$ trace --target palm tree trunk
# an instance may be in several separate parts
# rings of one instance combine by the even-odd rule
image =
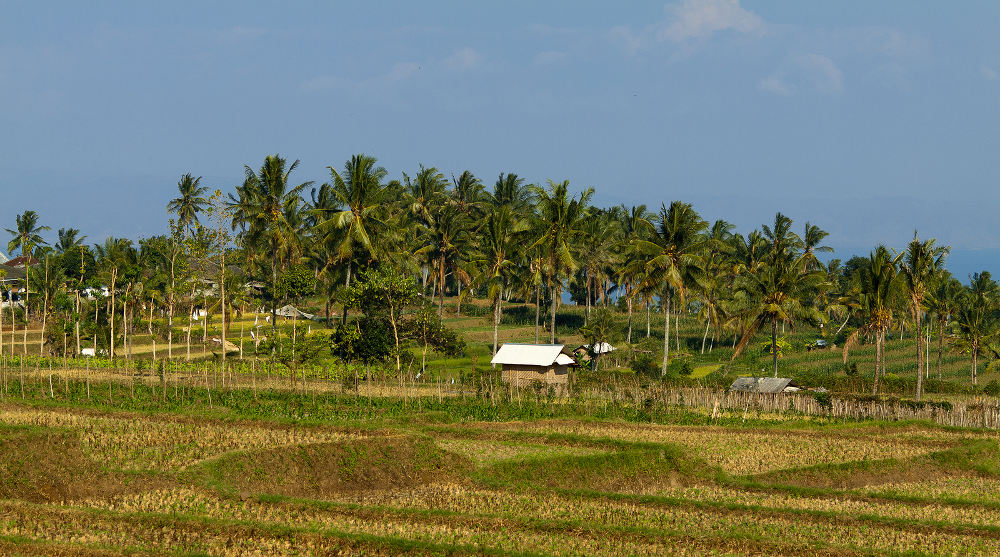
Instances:
[[[556,332],[556,321],[557,287],[554,280],[551,289],[551,321],[550,344],[555,344]]]
[[[192,283],[191,298],[189,316],[189,322],[186,335],[186,360],[191,361],[191,337],[193,326],[193,317],[195,309],[195,287]]]
[[[535,324],[535,344],[539,343],[540,316],[540,315],[540,283],[536,285],[536,301]]]
[[[678,312],[674,314],[675,318],[675,331],[676,350],[679,354],[681,350],[680,339],[680,333],[679,318],[680,312],[678,309]]]
[[[939,320],[939,334],[938,353],[937,370],[937,374],[939,381],[942,377],[942,371],[943,349],[944,337],[943,330],[944,324],[943,320]]]
[[[349,258],[348,261],[347,271],[346,275],[345,288],[350,288],[352,269],[352,259]],[[346,305],[342,309],[342,319],[341,323],[346,325],[347,319],[347,315],[348,309]]]
[[[875,369],[872,394],[877,396],[878,390],[880,365],[882,340],[884,337],[884,332],[880,330],[876,335],[875,344]]]
[[[498,331],[501,314],[502,295],[498,295],[496,301],[495,300],[493,331],[493,355],[496,355],[498,348]]]
[[[462,283],[456,271],[457,294],[456,303],[456,316],[460,316],[461,308],[461,299],[462,291],[461,289]]]
[[[771,349],[772,355],[773,377],[778,377],[778,349],[776,340],[777,330],[777,321],[772,319],[772,333],[771,337],[772,345]]]
[[[646,329],[647,331],[646,338],[650,338],[651,334],[651,304],[649,298],[646,301]]]
[[[588,323],[590,314],[591,302],[591,284],[590,277],[588,272],[586,279],[586,300],[585,321],[585,325]]]
[[[439,317],[443,317],[443,306],[445,294],[445,259],[443,255],[439,258],[439,289],[440,293],[438,313]]]
[[[971,374],[972,384],[975,385],[977,384],[977,375],[978,353],[978,343],[974,341],[972,351],[972,361]]]
[[[923,334],[921,328],[921,322],[920,307],[915,303],[914,319],[917,356],[917,378],[915,398],[918,402],[921,398],[923,384],[923,349],[922,345],[923,339]]]
[[[711,320],[706,318],[706,325],[705,330],[703,335],[703,339],[701,347],[701,354],[704,354]]]
[[[631,344],[632,332],[632,327],[633,301],[631,297],[627,297],[627,301],[628,321],[627,344]]]
[[[664,311],[665,318],[664,333],[664,353],[661,370],[661,376],[665,376],[667,371],[669,356],[670,324],[670,295],[665,296]]]
[[[111,293],[111,305],[109,313],[109,359],[114,360],[114,347],[115,343],[114,336],[114,321],[115,291],[115,287],[117,275],[117,268],[112,268]]]

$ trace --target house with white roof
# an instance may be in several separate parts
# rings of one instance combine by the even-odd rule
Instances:
[[[548,344],[544,345],[505,343],[497,352],[491,361],[494,365],[498,364],[502,366],[501,378],[513,387],[530,387],[536,382],[554,386],[559,394],[564,394],[568,387],[569,367],[576,364],[574,358],[566,352],[565,344]]]

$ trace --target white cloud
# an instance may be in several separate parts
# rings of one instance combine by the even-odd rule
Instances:
[[[657,32],[657,39],[681,42],[690,39],[699,39],[706,38],[717,32],[731,30],[749,34],[760,33],[763,29],[763,22],[759,16],[741,7],[738,0],[683,0],[679,3],[669,5],[665,8],[670,16],[670,23]]]
[[[782,96],[790,96],[792,92],[789,85],[776,76],[770,76],[759,81],[758,88],[763,91],[776,94]]]
[[[762,79],[758,83],[758,88],[763,91],[784,96],[790,96],[800,89],[807,88],[825,94],[832,95],[842,93],[844,89],[843,78],[843,73],[832,59],[823,55],[810,53],[792,57],[787,60],[771,75]]]
[[[545,65],[557,63],[565,59],[567,55],[563,52],[550,50],[550,51],[541,52],[534,57],[534,63],[540,65]]]
[[[253,40],[263,36],[268,32],[264,28],[237,25],[223,30],[219,34],[220,41],[229,42],[238,42],[246,40]]]
[[[352,79],[331,75],[321,75],[303,81],[299,86],[302,91],[312,93],[335,89],[349,89],[364,90],[374,88],[381,88],[394,83],[406,80],[422,69],[422,65],[416,62],[397,62],[386,73],[364,79]]]
[[[841,71],[837,65],[828,57],[817,54],[808,54],[798,58],[797,62],[801,68],[807,80],[811,82],[815,89],[821,92],[831,94],[843,92],[843,76]]]
[[[350,85],[350,81],[334,76],[325,75],[307,79],[300,84],[300,89],[307,92],[316,92],[325,90],[334,89]]]
[[[997,80],[999,76],[997,71],[990,67],[983,65],[980,69],[980,75],[985,79],[992,81]]]
[[[418,70],[422,69],[422,66],[415,62],[401,62],[394,64],[388,73],[384,78],[391,82],[404,80],[414,75]]]
[[[456,51],[445,60],[446,65],[453,69],[462,70],[471,69],[479,66],[482,60],[482,55],[474,49],[466,47]]]
[[[622,44],[627,52],[634,53],[642,46],[642,40],[639,35],[633,33],[630,27],[622,25],[613,27],[610,31],[611,38],[614,42],[618,42]]]

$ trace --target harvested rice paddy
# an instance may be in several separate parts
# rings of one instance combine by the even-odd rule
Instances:
[[[691,426],[572,420],[439,423],[411,419],[366,427],[344,424],[302,424],[160,412],[140,413],[72,407],[45,407],[9,401],[0,406],[0,552],[39,554],[208,554],[212,555],[462,553],[585,555],[688,554],[929,554],[996,555],[1000,550],[1000,449],[994,434],[917,424],[765,425]]]

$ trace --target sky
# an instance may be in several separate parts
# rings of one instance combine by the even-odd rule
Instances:
[[[1000,274],[998,134],[1000,111],[1000,2],[970,0],[955,4],[905,0],[824,2],[721,0],[616,3],[591,1],[257,2],[39,2],[0,0],[0,228],[13,228],[16,214],[31,209],[51,228],[76,227],[96,243],[111,235],[135,238],[163,233],[179,176],[189,172],[213,189],[231,191],[242,181],[245,165],[257,168],[269,153],[301,160],[292,180],[323,182],[354,153],[373,154],[395,179],[432,165],[451,176],[469,168],[490,187],[500,172],[514,172],[534,183],[569,180],[575,190],[593,186],[597,205],[659,205],[678,199],[692,203],[706,220],[726,219],[744,233],[771,221],[778,210],[794,219],[796,231],[809,221],[830,232],[827,242],[842,260],[882,243],[901,249],[916,233],[953,248],[948,266],[959,279],[981,269]]]

